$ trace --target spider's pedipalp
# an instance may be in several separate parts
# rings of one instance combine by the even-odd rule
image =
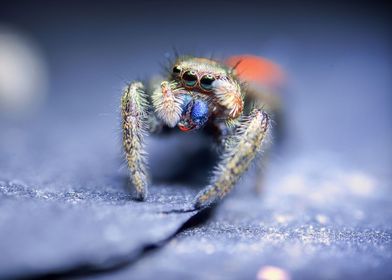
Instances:
[[[182,105],[183,101],[178,93],[182,90],[180,89],[176,89],[176,83],[170,83],[166,81],[162,81],[161,86],[155,89],[152,96],[152,100],[157,116],[163,121],[170,127],[174,127],[180,119],[182,110],[181,104]]]
[[[243,98],[241,91],[240,85],[232,79],[225,78],[223,79],[219,79],[213,82],[212,85],[217,103],[222,106],[228,110],[228,115],[229,119],[236,119],[242,114],[244,105]]]
[[[144,138],[147,133],[148,104],[143,84],[139,82],[133,82],[126,87],[123,92],[121,103],[123,138],[123,145],[131,180],[136,190],[138,199],[144,200],[147,194],[148,182],[147,166],[145,149]]]
[[[254,109],[249,116],[245,118],[236,131],[236,133],[227,140],[227,145],[221,159],[216,168],[211,183],[196,196],[195,208],[203,208],[216,200],[216,199],[224,197],[230,191],[241,176],[248,168],[250,164],[262,147],[263,143],[268,131],[269,123],[269,118],[267,114],[260,109]]]

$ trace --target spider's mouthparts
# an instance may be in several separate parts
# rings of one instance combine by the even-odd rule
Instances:
[[[206,122],[209,116],[209,110],[207,102],[201,99],[188,99],[184,105],[184,106],[181,118],[177,125],[181,131],[188,131],[201,128]]]
[[[187,126],[181,123],[180,124],[179,122],[178,127],[181,131],[186,132],[194,129],[196,127],[194,126]]]

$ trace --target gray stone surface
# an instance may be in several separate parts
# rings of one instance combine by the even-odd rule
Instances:
[[[263,195],[258,197],[245,190],[239,190],[244,187],[245,181],[231,197],[218,207],[214,217],[204,225],[181,233],[160,251],[128,268],[102,278],[109,279],[114,276],[119,279],[128,279],[134,275],[139,279],[315,279],[390,279],[392,275],[392,229],[390,223],[392,218],[391,195],[388,182],[382,176],[378,177],[361,170],[348,168],[337,159],[324,155],[299,156],[287,161],[282,159],[273,161],[267,181],[268,188]]]
[[[0,142],[0,150],[2,157],[0,163],[0,278],[36,276],[65,271],[81,266],[104,267],[116,264],[118,258],[134,259],[141,253],[146,245],[158,243],[174,233],[194,212],[170,212],[174,210],[181,210],[190,205],[195,190],[187,188],[161,186],[151,188],[147,202],[134,201],[127,180],[126,169],[120,167],[122,162],[114,133],[111,141],[104,141],[103,136],[91,134],[84,122],[78,122],[69,127],[65,124],[57,126],[49,125],[45,127],[50,133],[40,134],[42,125],[28,128],[2,127],[3,136]],[[90,145],[84,145],[87,140]]]

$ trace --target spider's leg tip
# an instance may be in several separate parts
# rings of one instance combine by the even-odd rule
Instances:
[[[203,205],[203,203],[198,200],[194,202],[193,207],[194,210],[200,210],[204,208],[205,207],[207,206]]]
[[[196,210],[201,210],[205,208],[209,207],[216,203],[218,199],[217,198],[203,199],[199,196],[197,196],[195,201],[193,205],[193,208]]]
[[[205,207],[206,205],[204,204],[206,203],[201,200],[199,194],[198,197],[197,195],[193,204],[193,208],[196,210],[199,210]]]
[[[135,196],[134,197],[135,200],[138,201],[145,201],[147,197],[147,193],[145,192],[137,192]]]

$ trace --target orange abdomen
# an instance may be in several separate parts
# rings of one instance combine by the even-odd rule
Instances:
[[[284,77],[283,73],[279,66],[273,62],[267,59],[258,56],[250,55],[239,55],[229,57],[225,62],[227,66],[235,69],[234,74],[241,80],[246,82],[258,84],[264,87],[275,87],[279,86],[283,83]]]

